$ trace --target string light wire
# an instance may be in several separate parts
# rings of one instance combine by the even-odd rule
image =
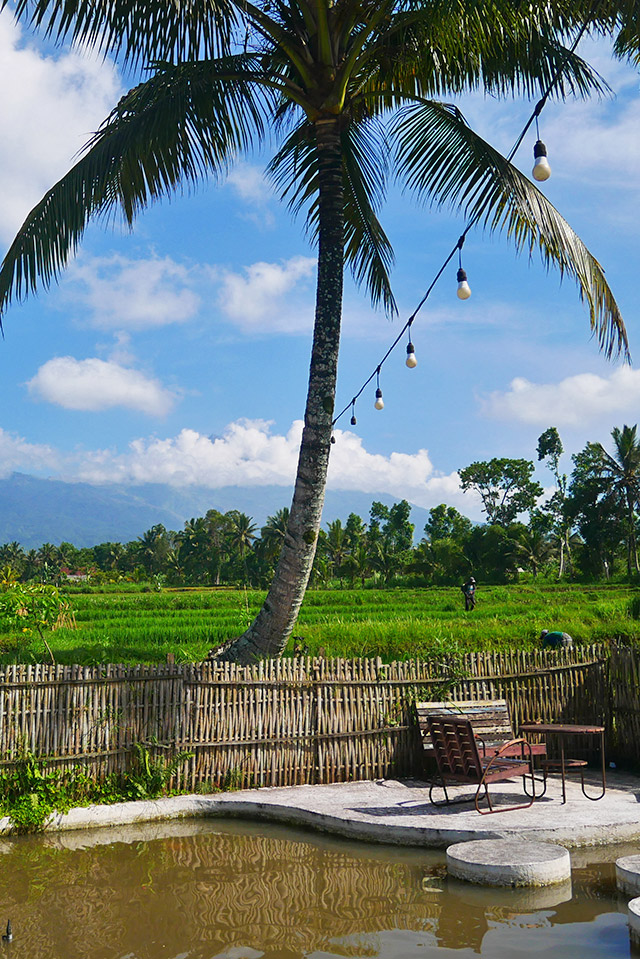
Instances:
[[[332,421],[332,428],[350,408],[355,414],[355,403],[375,376],[379,389],[379,379],[381,368],[408,330],[410,330],[419,312],[424,305],[438,281],[457,252],[461,263],[461,251],[468,233],[482,216],[481,210],[469,219],[456,244],[446,258],[430,284],[422,298],[382,358],[351,400]],[[574,53],[588,26],[588,16],[581,27],[572,45],[566,53],[564,60],[558,67],[547,87],[524,126],[506,158],[510,164],[531,126],[535,122],[539,140],[538,118],[550,95],[565,69],[569,57]]]

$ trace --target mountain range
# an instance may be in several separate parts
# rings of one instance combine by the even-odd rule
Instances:
[[[21,473],[14,473],[0,481],[0,544],[17,541],[26,549],[37,548],[44,543],[69,542],[80,548],[103,542],[130,542],[154,525],[162,523],[167,529],[180,530],[189,518],[203,515],[211,508],[224,512],[235,509],[250,515],[259,528],[279,509],[290,505],[292,490],[281,486],[246,487],[232,486],[215,489],[200,487],[180,488],[151,483],[135,486],[108,484],[100,485],[45,479]],[[353,511],[367,521],[372,500],[391,506],[396,500],[388,495],[329,490],[326,495],[322,525],[339,517],[344,522]],[[413,505],[411,516],[418,540],[428,517],[428,510]]]

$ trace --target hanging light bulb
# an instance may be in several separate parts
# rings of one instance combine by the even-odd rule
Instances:
[[[352,413],[350,422],[352,426],[356,426],[357,422],[355,414],[355,401],[356,403],[355,397],[352,401]]]
[[[382,391],[379,386],[376,390],[376,397],[375,401],[374,406],[376,410],[382,410],[384,407],[384,402],[382,396]]]
[[[357,424],[357,420],[354,414],[353,416],[352,414],[350,422],[352,426],[356,426]]]
[[[335,435],[332,434],[331,437],[330,441],[332,445],[336,443],[336,440]]]
[[[460,267],[457,272],[457,297],[460,299],[465,300],[471,296],[471,290],[467,281],[467,275],[464,269]]]
[[[407,367],[411,369],[416,367],[419,364],[415,355],[415,350],[414,346],[411,341],[408,344],[406,349],[407,353],[406,360],[405,362]]]
[[[545,145],[542,140],[538,139],[534,146],[534,163],[532,175],[535,180],[541,182],[546,181],[551,175],[551,168],[547,158],[547,150]]]

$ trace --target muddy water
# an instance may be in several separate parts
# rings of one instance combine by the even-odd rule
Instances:
[[[560,959],[613,959],[630,956],[625,899],[616,895],[613,861],[630,849],[576,854],[571,885],[539,891],[491,890],[446,879],[444,853],[351,843],[287,829],[216,821],[130,828],[0,841],[0,927],[12,919],[14,942],[0,945],[0,959],[319,959],[334,957],[380,957],[386,959],[438,959],[483,956],[492,959],[522,959],[542,953]]]

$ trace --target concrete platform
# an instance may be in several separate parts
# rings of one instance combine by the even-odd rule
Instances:
[[[640,897],[640,855],[632,855],[616,859],[616,879],[617,887],[623,892],[633,897]]]
[[[631,943],[637,948],[640,944],[640,898],[633,898],[628,904],[628,921]]]
[[[326,785],[255,789],[209,795],[180,796],[161,800],[135,802],[72,809],[68,814],[53,817],[49,830],[69,830],[196,817],[233,817],[293,824],[355,839],[392,844],[444,848],[454,843],[483,839],[513,839],[557,843],[567,848],[595,845],[614,845],[640,839],[640,779],[615,772],[610,775],[606,796],[596,803],[583,797],[579,782],[567,782],[567,804],[561,804],[561,782],[551,776],[547,794],[527,809],[481,817],[471,804],[435,808],[429,801],[427,784],[423,782],[387,780]],[[520,782],[495,784],[493,794],[498,805],[513,803],[519,794]],[[0,820],[0,835],[12,832],[7,818]],[[450,792],[457,795],[465,790],[460,787]]]
[[[504,839],[500,840],[484,839],[475,841],[455,844],[448,847],[446,853],[448,873],[456,878],[483,885],[542,887],[567,882],[571,877],[571,860],[568,850],[557,844]]]

